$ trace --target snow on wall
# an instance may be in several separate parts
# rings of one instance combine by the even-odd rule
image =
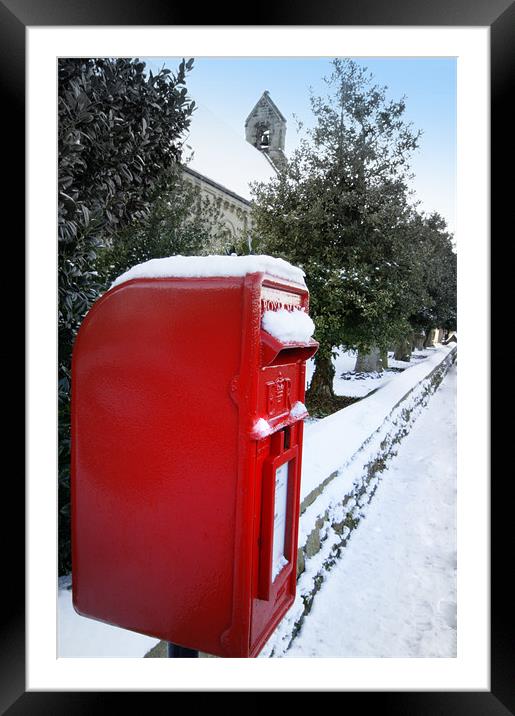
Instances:
[[[283,259],[264,255],[232,256],[213,255],[207,256],[184,256],[178,255],[165,258],[153,259],[137,265],[131,268],[120,276],[112,283],[111,288],[128,281],[137,278],[196,277],[225,277],[244,276],[251,273],[263,272],[271,276],[293,282],[305,286],[303,270],[291,264]]]
[[[313,321],[303,309],[297,309],[290,311],[282,308],[275,311],[269,310],[263,313],[261,325],[265,331],[284,343],[295,342],[307,343],[313,334],[315,329]]]

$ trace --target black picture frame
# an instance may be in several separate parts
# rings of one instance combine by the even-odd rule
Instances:
[[[515,4],[507,0],[393,0],[366,0],[336,3],[324,1],[315,3],[278,3],[266,7],[267,25],[428,26],[474,26],[491,27],[491,236],[501,239],[500,228],[510,206],[509,183],[503,181],[503,170],[513,158],[513,121],[507,105],[514,86],[513,65],[513,46],[515,38]],[[18,218],[16,236],[23,232],[25,169],[24,155],[25,137],[25,28],[31,26],[118,25],[195,25],[195,8],[165,0],[148,0],[144,3],[124,0],[0,0],[0,77],[4,107],[1,118],[3,135],[16,150],[14,161],[4,168],[4,176],[8,178],[3,201]],[[490,716],[502,716],[515,713],[515,636],[511,590],[509,584],[510,504],[506,501],[503,487],[491,479],[491,691],[416,692],[346,692],[341,696],[344,707],[373,709],[383,714]],[[10,575],[3,591],[2,634],[0,649],[0,709],[7,714],[74,714],[110,711],[118,707],[119,693],[25,691],[24,533],[22,513],[25,502],[23,479],[9,480],[9,505],[16,506],[17,520],[5,536],[4,574]],[[213,6],[202,8],[202,25],[261,25],[248,17],[224,23],[223,8]],[[131,705],[147,710],[150,693],[130,693]],[[12,318],[12,332],[24,344],[22,324]],[[23,255],[23,242],[20,235],[16,243]],[[492,433],[491,454],[496,454]]]

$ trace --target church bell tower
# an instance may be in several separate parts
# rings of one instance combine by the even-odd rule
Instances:
[[[268,90],[265,90],[246,120],[245,125],[246,140],[265,155],[276,171],[280,171],[284,166],[286,159],[284,152],[286,128],[286,120],[270,97]]]

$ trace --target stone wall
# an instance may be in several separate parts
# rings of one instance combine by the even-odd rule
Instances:
[[[202,196],[208,199],[216,207],[219,203],[221,214],[221,219],[225,228],[228,230],[232,238],[236,241],[242,237],[246,238],[251,227],[251,205],[249,201],[199,173],[192,170],[187,167],[184,171],[184,177],[200,190]],[[212,251],[216,251],[217,247],[215,245]]]

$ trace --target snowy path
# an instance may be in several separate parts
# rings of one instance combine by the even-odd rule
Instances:
[[[399,446],[398,453],[384,473],[364,519],[353,534],[341,560],[329,573],[286,657],[456,657],[456,366],[453,366],[408,435]]]

